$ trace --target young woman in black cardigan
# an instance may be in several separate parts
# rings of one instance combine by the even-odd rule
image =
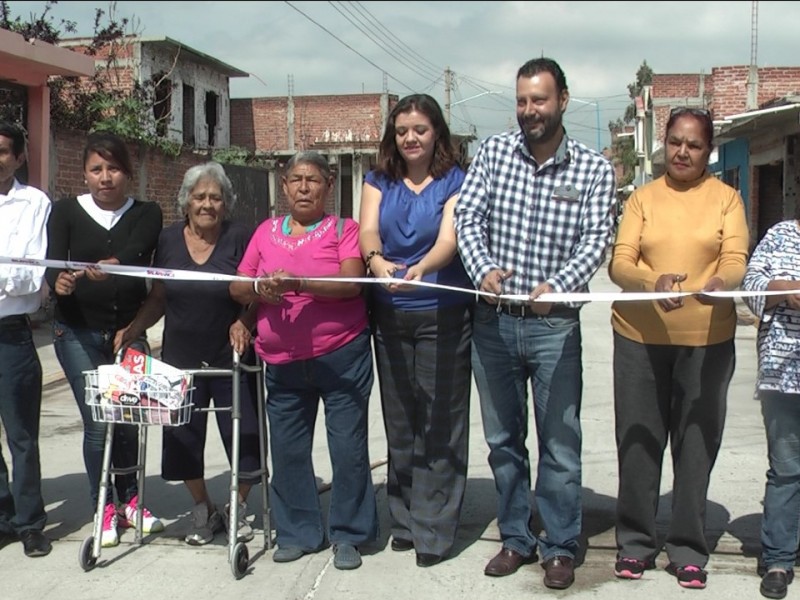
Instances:
[[[125,142],[113,134],[98,132],[89,135],[83,155],[84,176],[89,193],[55,202],[48,223],[48,259],[100,263],[149,266],[163,224],[159,204],[134,200],[126,194],[133,174],[130,156]],[[96,268],[81,270],[47,269],[46,278],[56,300],[53,327],[55,352],[73,391],[84,425],[83,453],[93,504],[97,508],[106,426],[94,421],[85,400],[83,372],[115,361],[113,344],[116,331],[132,321],[147,294],[145,278],[114,276]],[[130,526],[138,500],[136,474],[116,475],[114,483],[120,505],[115,505],[111,486],[106,497],[101,540],[103,547],[119,544],[118,527]],[[136,427],[119,425],[114,428],[112,467],[119,468],[134,466],[138,459],[138,440]],[[162,522],[144,508],[144,533],[163,530]]]

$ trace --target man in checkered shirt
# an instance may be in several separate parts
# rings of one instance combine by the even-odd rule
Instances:
[[[582,391],[581,335],[578,303],[532,302],[542,294],[586,291],[588,282],[600,266],[614,229],[616,187],[613,166],[599,153],[568,137],[561,122],[569,100],[565,75],[555,60],[540,58],[529,61],[518,70],[516,88],[516,115],[521,130],[494,135],[483,141],[469,169],[455,208],[459,252],[470,276],[479,291],[498,296],[502,294],[529,295],[529,302],[517,303],[486,295],[477,302],[473,333],[473,369],[480,397],[485,437],[490,449],[489,459],[498,492],[498,522],[503,548],[486,566],[485,574],[498,577],[514,573],[522,564],[535,561],[538,548],[545,570],[544,585],[563,590],[574,582],[574,564],[581,527],[581,440],[580,411]],[[528,426],[528,379],[532,382],[539,456],[535,488],[536,509],[545,530],[539,537],[531,531],[530,464],[526,441]]]

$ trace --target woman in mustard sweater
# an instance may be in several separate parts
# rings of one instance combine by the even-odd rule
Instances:
[[[733,300],[694,295],[646,302],[621,301],[613,303],[615,412],[619,475],[616,523],[617,558],[614,575],[627,579],[639,579],[645,570],[655,568],[655,558],[661,549],[657,541],[656,522],[664,450],[669,439],[673,463],[672,516],[664,545],[669,560],[667,571],[676,576],[681,587],[704,588],[709,551],[705,537],[705,507],[710,474],[720,446],[726,411],[726,398],[735,363],[734,338],[737,318]],[[626,203],[609,269],[611,280],[627,292],[707,291],[733,290],[739,286],[745,274],[749,237],[743,204],[737,191],[707,173],[708,159],[712,150],[713,123],[708,110],[681,108],[673,110],[667,124],[665,140],[666,175],[638,189]]]

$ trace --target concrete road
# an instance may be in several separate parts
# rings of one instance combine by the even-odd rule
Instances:
[[[251,558],[250,570],[240,581],[234,578],[228,561],[226,539],[220,534],[213,544],[198,549],[182,543],[191,502],[183,486],[165,482],[159,477],[161,427],[149,427],[146,504],[168,524],[164,533],[148,536],[142,546],[134,544],[132,531],[124,533],[120,547],[104,550],[95,569],[84,573],[78,562],[80,544],[92,533],[92,514],[81,452],[81,427],[76,406],[53,354],[48,323],[42,323],[35,333],[46,378],[41,437],[44,492],[50,519],[46,532],[54,541],[54,550],[47,558],[27,559],[18,543],[0,549],[1,598],[5,600],[36,598],[45,600],[155,598],[198,600],[235,597],[313,600],[396,598],[483,599],[542,597],[611,598],[675,597],[699,593],[683,589],[661,568],[649,572],[638,582],[616,580],[612,572],[615,553],[613,526],[617,479],[613,421],[610,309],[607,303],[593,303],[582,308],[584,347],[584,536],[587,548],[573,586],[563,593],[545,589],[540,565],[528,565],[512,576],[500,579],[483,576],[484,564],[500,549],[495,520],[495,492],[482,434],[477,395],[473,393],[468,486],[457,550],[452,558],[428,570],[416,567],[413,552],[396,553],[389,550],[385,489],[385,444],[377,385],[373,396],[370,415],[370,447],[382,525],[380,543],[365,549],[363,567],[347,573],[334,569],[329,549],[288,564],[273,563],[260,535],[248,545]],[[723,447],[713,475],[708,502],[708,534],[714,548],[705,598],[752,598],[758,596],[757,559],[761,502],[767,465],[765,438],[758,405],[752,398],[756,363],[754,326],[743,323],[737,331],[737,367],[731,391]],[[206,455],[212,496],[220,503],[226,502],[230,476],[217,432],[212,425]],[[321,488],[329,481],[330,469],[322,421],[318,423],[314,457]],[[666,457],[659,517],[662,528],[670,518],[671,468]],[[594,291],[616,291],[602,269],[591,285]],[[251,494],[251,509],[258,511],[259,485]],[[160,337],[159,325],[151,331],[151,340]],[[535,461],[535,441],[528,443]],[[667,561],[661,555],[657,564],[662,568]],[[328,492],[320,495],[326,504]]]

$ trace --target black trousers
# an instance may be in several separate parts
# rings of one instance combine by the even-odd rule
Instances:
[[[417,552],[446,556],[453,550],[466,484],[469,430],[469,404],[471,384],[471,354],[472,306],[456,306],[438,310],[404,311],[376,302],[372,312],[375,330],[375,351],[388,449],[388,470],[387,491],[392,537],[412,541]]]
[[[726,412],[727,392],[735,364],[734,340],[700,347],[642,344],[614,334],[614,385],[616,436],[618,454],[619,482],[616,517],[617,556],[642,560],[654,559],[660,550],[656,532],[656,515],[658,508],[664,451],[669,440],[673,464],[672,515],[665,541],[665,549],[671,562],[678,566],[695,565],[703,568],[708,561],[709,551],[705,536],[706,502],[710,476],[721,442]]]

